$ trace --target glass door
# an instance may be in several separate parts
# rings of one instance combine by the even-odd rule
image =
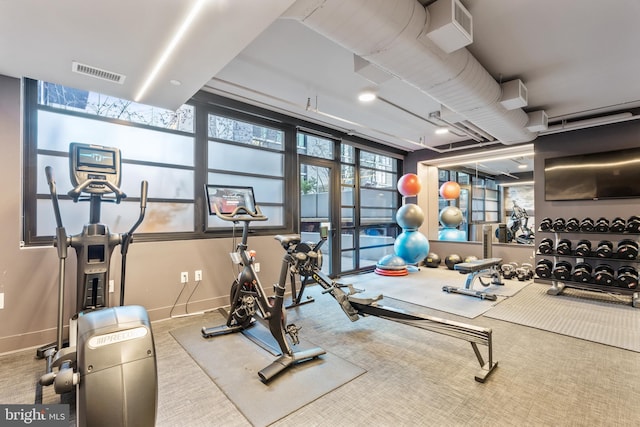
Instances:
[[[334,255],[339,253],[339,247],[336,238],[339,234],[334,221],[337,216],[334,212],[335,208],[332,202],[335,180],[333,176],[334,173],[332,163],[318,159],[309,159],[300,161],[300,231],[302,242],[320,242],[321,227],[328,227],[327,239],[321,248],[322,256],[322,271],[330,276],[340,272],[339,258],[335,259]]]

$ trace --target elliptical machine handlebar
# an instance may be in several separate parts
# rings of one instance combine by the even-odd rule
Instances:
[[[90,178],[83,182],[78,186],[68,192],[68,195],[76,202],[78,201],[82,193],[88,188],[92,186],[105,186],[109,188],[116,196],[115,203],[120,203],[121,200],[127,197],[125,193],[119,188],[112,183],[105,179],[100,179]]]
[[[134,231],[137,229],[144,219],[146,210],[148,187],[148,182],[144,179],[141,183],[140,212],[139,218],[129,231],[122,234],[121,251],[122,258],[121,265],[121,275],[120,298],[120,306],[124,306],[126,268],[126,259],[129,245],[132,241]]]
[[[221,212],[217,204],[214,204],[215,214],[221,219],[226,221],[237,222],[265,221],[269,219],[261,211],[258,205],[255,206],[255,212],[253,212],[244,206],[238,206],[229,214]]]
[[[50,192],[53,204],[54,211],[56,222],[58,229],[63,227],[57,195],[56,185],[55,180],[53,174],[53,168],[50,166],[46,166],[45,171],[46,177]]]

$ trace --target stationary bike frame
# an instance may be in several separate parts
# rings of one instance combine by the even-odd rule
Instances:
[[[243,331],[253,326],[254,317],[265,325],[277,343],[281,353],[277,359],[268,366],[258,372],[260,379],[266,383],[283,371],[297,362],[306,361],[326,353],[322,348],[312,348],[304,351],[294,352],[287,338],[287,334],[294,345],[298,343],[298,328],[293,324],[285,325],[286,321],[285,311],[283,305],[286,281],[290,266],[296,264],[296,260],[291,254],[287,254],[283,257],[279,281],[274,286],[275,294],[272,301],[270,301],[261,283],[254,266],[254,257],[249,254],[247,244],[250,221],[267,221],[267,217],[263,215],[259,207],[253,212],[242,206],[238,206],[229,214],[222,213],[216,204],[214,213],[223,220],[242,224],[242,240],[237,246],[236,251],[230,254],[234,262],[242,266],[242,270],[231,286],[230,299],[231,304],[227,316],[226,325],[216,327],[202,328],[202,335],[206,338]]]

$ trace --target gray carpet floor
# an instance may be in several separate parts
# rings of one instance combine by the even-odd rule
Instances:
[[[512,298],[487,312],[486,316],[544,330],[630,350],[640,353],[640,310],[631,306],[629,297],[615,296],[566,288],[563,295],[553,296],[546,293],[550,286],[532,283]]]
[[[277,427],[300,426],[633,426],[640,425],[640,356],[635,352],[484,316],[470,319],[423,307],[426,314],[492,328],[494,340],[494,357],[500,364],[484,385],[473,380],[477,362],[469,344],[461,340],[373,317],[350,322],[332,299],[314,286],[307,290],[317,301],[288,311],[289,321],[301,326],[301,338],[308,337],[313,343],[366,370],[363,374],[272,424]],[[198,330],[212,321],[211,314],[154,322],[153,326],[158,358],[159,400],[157,426],[251,426],[250,422],[172,336],[170,330],[190,326]],[[44,369],[43,362],[33,358],[34,351],[30,349],[0,356],[0,403],[32,403],[36,392],[35,382]],[[60,397],[45,389],[43,402],[60,402]],[[267,388],[262,399],[276,405]],[[595,305],[592,310],[595,315],[601,309]]]
[[[472,290],[497,295],[497,300],[493,301],[472,296],[446,292],[442,290],[443,286],[450,286],[464,288],[467,275],[443,267],[439,268],[421,268],[404,276],[396,277],[384,276],[373,273],[369,273],[345,278],[345,282],[365,290],[364,295],[380,293],[387,297],[410,302],[467,318],[475,318],[486,312],[507,298],[514,295],[532,281],[503,280],[503,285],[491,285],[484,287],[476,280],[473,285]],[[489,279],[484,279],[485,283],[489,283]]]

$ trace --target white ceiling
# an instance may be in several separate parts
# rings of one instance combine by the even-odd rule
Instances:
[[[443,152],[443,146],[470,139],[462,133],[436,136],[429,114],[440,110],[440,103],[410,83],[395,76],[376,87],[381,98],[365,106],[356,101],[357,92],[373,84],[354,71],[354,54],[296,20],[279,18],[295,0],[204,0],[202,9],[140,101],[174,110],[201,88],[345,130],[408,151],[426,148]],[[523,111],[546,110],[550,125],[640,108],[640,26],[640,2],[636,0],[595,1],[589,0],[461,0],[473,17],[473,43],[466,48],[498,83],[520,78],[528,89],[528,104]],[[83,0],[0,0],[0,74],[39,79],[134,100],[176,30],[198,0],[111,0],[103,3]],[[72,60],[127,76],[123,85],[72,73]],[[368,4],[394,1],[401,5],[411,0],[350,0]],[[336,15],[335,24],[349,27],[350,21]],[[323,0],[298,0],[302,2],[320,4]],[[422,5],[432,4],[432,0],[421,0]],[[182,85],[170,84],[177,79]]]

